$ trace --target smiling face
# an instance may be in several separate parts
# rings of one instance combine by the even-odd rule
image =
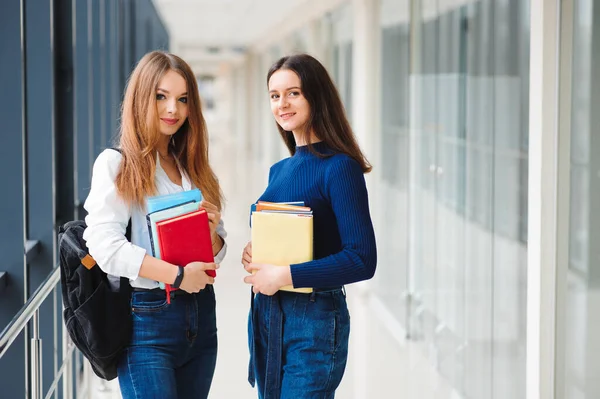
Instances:
[[[300,77],[293,71],[285,69],[281,69],[272,74],[268,82],[271,109],[276,121],[284,130],[293,132],[298,145],[303,144],[299,142],[299,138],[304,136],[304,132],[308,121],[311,115],[310,106],[302,91]]]
[[[171,136],[176,133],[186,120],[188,116],[187,91],[187,84],[184,78],[178,73],[170,69],[161,79],[156,90],[156,100],[160,131],[163,135]]]

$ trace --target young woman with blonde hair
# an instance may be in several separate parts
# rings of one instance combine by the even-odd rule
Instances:
[[[83,233],[90,253],[116,286],[120,277],[128,278],[133,289],[132,300],[133,332],[130,345],[124,352],[118,367],[118,376],[123,398],[207,398],[212,379],[217,352],[214,281],[205,271],[217,269],[226,252],[225,233],[220,214],[222,195],[217,179],[208,162],[208,139],[195,77],[189,66],[180,57],[156,50],[145,55],[131,74],[123,100],[119,144],[120,152],[108,149],[99,154],[94,164],[90,194],[85,202],[87,230]],[[215,263],[193,262],[187,265],[173,265],[152,256],[146,220],[146,201],[148,197],[199,188],[203,196],[202,206],[208,211]],[[165,292],[160,287],[160,282],[180,287],[168,305]],[[131,242],[124,235],[131,220]]]

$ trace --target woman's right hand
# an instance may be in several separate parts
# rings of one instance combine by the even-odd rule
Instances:
[[[248,273],[252,273],[252,272],[249,268],[249,264],[252,263],[252,243],[251,241],[247,243],[247,244],[243,251],[242,258],[242,263],[245,269]]]
[[[191,262],[184,267],[184,276],[179,288],[189,293],[196,293],[205,288],[207,284],[214,284],[214,278],[206,274],[206,270],[215,270],[219,268],[218,264],[213,263],[195,262]]]

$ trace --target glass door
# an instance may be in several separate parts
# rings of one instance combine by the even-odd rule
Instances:
[[[565,398],[589,399],[600,397],[600,360],[598,353],[600,346],[600,242],[600,214],[597,210],[600,193],[600,183],[598,176],[600,164],[600,77],[597,73],[600,69],[600,3],[592,0],[573,0],[571,20],[562,20],[562,24],[571,24],[572,44],[570,127],[571,150],[570,157],[570,212],[569,241],[569,261],[566,300],[566,319],[564,325],[558,327],[565,332]]]
[[[416,2],[421,6],[412,21],[419,26],[413,29],[413,42],[417,50],[410,55],[418,58],[411,71],[413,144],[411,162],[411,235],[414,239],[411,251],[409,278],[411,296],[414,304],[408,320],[412,338],[421,342],[435,366],[459,392],[468,392],[466,374],[469,357],[473,363],[472,349],[469,345],[469,334],[479,336],[483,334],[489,341],[491,313],[491,290],[484,289],[482,278],[489,285],[491,281],[491,234],[482,234],[481,227],[468,222],[468,218],[475,218],[482,201],[488,206],[486,216],[491,219],[491,179],[493,155],[483,150],[483,145],[472,146],[473,135],[492,134],[491,120],[482,111],[492,112],[491,101],[487,96],[491,81],[478,77],[469,77],[474,63],[469,61],[478,32],[472,24],[478,6],[442,7],[438,1]],[[480,385],[490,390],[490,359],[486,357],[485,377]],[[487,329],[477,329],[482,320],[487,321]],[[475,312],[475,319],[468,317],[467,310]],[[482,362],[476,360],[477,367],[483,367]],[[481,263],[481,256],[488,257]]]
[[[435,10],[437,2],[433,0],[428,0],[421,2],[413,2],[411,20],[412,25],[411,33],[412,37],[410,83],[410,122],[411,130],[409,199],[410,207],[409,291],[409,315],[407,323],[408,334],[411,339],[422,344],[426,353],[436,364],[437,352],[435,337],[438,305],[437,274],[436,230],[437,216],[436,195],[438,187],[437,137],[439,133],[438,118],[439,110],[438,93],[439,89],[437,69],[439,47],[438,27],[435,19],[425,19],[428,10]]]
[[[409,310],[408,327],[412,339],[421,343],[435,366],[459,392],[470,398],[524,398],[526,287],[527,178],[529,39],[529,5],[527,1],[511,0],[478,0],[462,5],[449,0],[413,1],[411,17],[411,130],[409,200],[410,205],[409,290],[413,305]]]
[[[437,294],[437,323],[434,337],[437,350],[437,365],[442,374],[460,391],[464,391],[465,309],[465,239],[466,147],[465,138],[466,94],[465,79],[466,61],[465,57],[467,27],[465,7],[455,7],[439,12],[436,18],[437,36],[439,47],[437,63],[437,134],[436,139],[437,157],[435,175],[437,180],[435,196],[436,216],[435,226],[436,242]]]
[[[409,16],[410,4],[408,0],[382,0],[380,14],[381,28],[381,79],[383,83],[381,90],[381,145],[380,149],[381,161],[376,167],[374,173],[379,173],[381,178],[378,188],[378,208],[383,210],[377,235],[379,263],[393,266],[378,268],[374,281],[377,286],[377,293],[400,324],[405,325],[407,318],[407,290],[409,232],[408,228],[409,210],[409,110],[409,89],[410,31]]]

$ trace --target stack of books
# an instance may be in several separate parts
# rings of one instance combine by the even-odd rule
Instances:
[[[176,193],[151,197],[147,201],[147,213],[146,217],[153,256],[175,265],[185,267],[188,263],[196,261],[209,263],[214,261],[208,216],[206,210],[200,207],[202,196],[198,189]],[[165,289],[167,296],[167,302],[170,303],[170,294],[174,289],[171,285],[161,283],[161,288]],[[216,277],[216,272],[212,270],[205,272],[212,277]]]
[[[270,264],[281,266],[306,262],[313,260],[313,216],[311,208],[304,206],[304,202],[276,203],[259,201],[251,206],[251,217],[252,263]],[[295,288],[291,285],[280,288],[280,290],[294,292],[311,293],[313,288]]]

